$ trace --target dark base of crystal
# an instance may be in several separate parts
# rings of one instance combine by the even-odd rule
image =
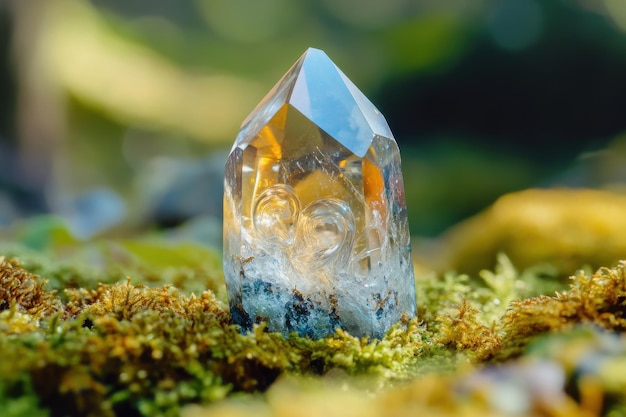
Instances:
[[[303,296],[296,288],[292,292],[292,297],[290,301],[285,304],[285,327],[289,333],[296,332],[300,336],[315,337],[319,332],[314,320],[310,320],[311,316],[319,315],[328,316],[329,320],[328,333],[334,333],[337,328],[344,329],[334,307],[330,312],[314,304],[310,298]]]
[[[331,308],[326,310],[317,302],[302,294],[298,289],[294,288],[285,303],[280,299],[285,296],[276,291],[271,283],[257,279],[253,284],[243,284],[242,293],[234,297],[230,304],[231,317],[234,324],[239,324],[243,333],[252,330],[253,324],[268,323],[268,331],[280,331],[286,334],[295,333],[302,337],[309,337],[313,338],[320,337],[334,333],[338,329],[345,329],[337,313],[336,308],[337,301],[334,295],[329,296]],[[245,310],[243,301],[244,297],[267,297],[282,305],[285,313],[282,317],[282,323],[277,323],[266,316],[257,312],[249,312]],[[323,329],[320,327],[319,317],[325,317]]]
[[[323,301],[304,294],[296,288],[289,291],[283,288],[277,288],[275,284],[258,279],[250,284],[244,284],[240,293],[231,298],[230,309],[233,323],[239,325],[244,333],[252,330],[253,324],[267,323],[267,330],[274,332],[280,332],[286,335],[294,333],[302,337],[318,338],[333,334],[338,328],[352,333],[350,323],[342,321],[338,312],[338,306],[340,302],[335,294],[325,295]],[[394,291],[388,291],[384,294],[377,293],[372,295],[373,302],[371,320],[377,323],[383,323],[391,317],[398,317],[398,293]],[[385,326],[374,324],[369,332],[371,337],[380,338],[384,335],[384,331],[389,324]]]
[[[244,309],[242,303],[242,297],[240,293],[229,304],[230,311],[232,322],[239,325],[241,329],[247,331],[252,329],[252,322],[248,314]]]

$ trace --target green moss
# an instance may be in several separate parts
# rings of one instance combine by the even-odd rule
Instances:
[[[4,417],[44,417],[49,415],[49,411],[39,407],[39,397],[35,392],[29,375],[23,373],[14,378],[4,378],[0,379],[0,408]]]
[[[499,353],[500,358],[504,358],[521,353],[520,349],[534,336],[547,332],[558,332],[570,329],[578,323],[590,323],[602,328],[622,333],[626,328],[626,263],[621,261],[618,266],[611,268],[601,268],[591,275],[581,271],[571,277],[571,283],[569,291],[561,292],[552,297],[546,296],[541,296],[523,300],[513,301],[502,319],[501,330],[506,334],[503,338],[503,351]]]
[[[551,296],[536,293],[553,288],[553,284],[537,285],[540,274],[534,270],[518,272],[507,258],[501,255],[494,272],[481,272],[476,278],[452,273],[418,279],[420,319],[406,319],[393,326],[381,341],[354,337],[343,331],[319,340],[269,333],[262,324],[245,335],[232,323],[223,299],[210,290],[194,293],[169,284],[148,287],[144,274],[112,282],[97,283],[98,277],[113,277],[97,271],[56,267],[49,261],[19,263],[15,258],[0,261],[0,400],[17,410],[58,415],[173,415],[210,412],[187,404],[211,404],[227,398],[227,411],[243,397],[271,415],[287,415],[284,395],[294,390],[305,404],[323,393],[347,404],[357,398],[377,412],[396,407],[400,416],[412,409],[427,412],[441,408],[440,401],[451,401],[449,415],[463,411],[462,399],[456,395],[458,382],[477,374],[484,365],[495,361],[510,363],[514,357],[537,357],[535,340],[542,335],[573,331],[581,322],[620,332],[626,327],[625,307],[626,293],[625,264],[573,276],[570,288]],[[598,373],[598,387],[611,398],[611,409],[618,409],[625,385],[619,373]],[[622,342],[611,356],[612,368],[622,369],[626,350]],[[485,404],[470,396],[471,410],[478,415],[485,412]],[[191,266],[184,262],[170,270],[185,269]],[[346,395],[334,385],[351,387]],[[52,274],[43,278],[33,272]],[[575,396],[569,397],[574,405],[578,404]],[[303,387],[299,381],[313,381]]]
[[[540,265],[546,265],[565,279],[577,269],[590,265],[593,269],[614,264],[623,258],[626,251],[626,236],[623,232],[626,227],[626,194],[592,189],[529,189],[502,196],[489,208],[451,228],[437,242],[436,247],[423,250],[418,246],[416,252],[419,262],[440,271],[456,270],[475,275],[481,270],[493,268],[499,253],[505,252],[516,266],[526,269]]]

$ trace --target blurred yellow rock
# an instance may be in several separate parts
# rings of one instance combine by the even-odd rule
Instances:
[[[524,268],[544,263],[552,265],[563,275],[569,275],[575,270],[584,266],[596,267],[615,264],[619,259],[626,259],[626,195],[606,191],[585,189],[531,189],[504,195],[485,211],[451,228],[431,247],[420,248],[419,242],[414,253],[418,266],[439,271],[452,270],[470,274],[494,266],[498,253],[505,253],[518,268]]]

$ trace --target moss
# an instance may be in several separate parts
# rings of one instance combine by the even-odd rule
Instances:
[[[540,264],[547,265],[565,278],[577,269],[589,265],[593,268],[612,265],[624,257],[626,250],[626,236],[623,232],[626,228],[626,194],[588,189],[530,189],[502,196],[488,209],[452,228],[441,237],[433,250],[422,250],[418,247],[415,254],[419,257],[423,253],[429,255],[418,261],[439,271],[455,270],[473,275],[478,274],[480,270],[492,268],[496,261],[498,253],[505,252],[517,267],[526,269]]]
[[[521,353],[521,349],[532,337],[545,332],[557,332],[569,329],[580,323],[590,323],[605,329],[620,332],[626,330],[626,262],[620,262],[618,266],[611,268],[601,268],[591,275],[581,271],[572,277],[569,291],[558,293],[554,296],[541,296],[512,302],[507,312],[502,319],[502,329],[505,334],[503,338],[503,351],[499,353],[500,358],[504,358]]]
[[[43,288],[48,281],[41,279],[36,275],[30,273],[21,268],[19,262],[15,259],[7,259],[4,257],[0,257],[0,311],[7,310],[15,310],[21,313],[25,313],[34,318],[39,318],[47,316],[60,310],[62,306],[60,299],[56,296],[54,291],[48,291]]]
[[[0,379],[0,408],[4,417],[44,417],[49,415],[49,411],[39,406],[39,399],[33,388],[29,375],[25,374],[20,374],[19,376],[10,380],[6,378]]]
[[[442,322],[437,337],[437,341],[450,348],[460,351],[467,351],[475,361],[481,361],[492,356],[500,349],[501,343],[501,339],[496,330],[495,322],[490,326],[485,325],[480,319],[478,310],[468,304],[467,300],[463,300],[455,315],[447,315],[438,319]]]
[[[167,284],[155,287],[145,285],[145,275],[96,284],[100,272],[75,278],[80,269],[61,275],[46,262],[20,264],[17,260],[3,258],[0,267],[0,400],[36,413],[49,411],[53,415],[204,415],[208,413],[235,413],[253,407],[268,415],[288,415],[294,404],[313,404],[321,398],[337,398],[343,410],[348,405],[361,415],[384,415],[385,410],[402,416],[416,410],[443,415],[490,415],[496,408],[483,398],[496,385],[484,366],[500,361],[505,377],[538,371],[525,361],[534,357],[548,358],[561,366],[572,381],[576,370],[562,358],[538,353],[537,337],[575,331],[582,322],[620,333],[625,328],[624,305],[626,299],[625,264],[573,276],[569,288],[552,296],[538,293],[554,286],[536,284],[541,274],[535,269],[518,272],[506,256],[501,256],[495,270],[473,277],[451,273],[419,279],[420,318],[400,320],[381,340],[359,339],[343,331],[319,340],[269,333],[262,324],[245,335],[231,321],[225,302],[211,290],[194,293]],[[619,410],[625,384],[618,373],[599,370],[594,380],[607,398],[607,409]],[[587,407],[594,389],[582,385],[575,393],[559,388],[569,411]],[[610,356],[610,369],[623,369],[626,345],[620,342]],[[55,285],[34,273],[42,271],[55,273]],[[194,407],[190,404],[216,404],[215,408]],[[476,383],[486,378],[488,389]],[[537,411],[543,407],[537,398]]]

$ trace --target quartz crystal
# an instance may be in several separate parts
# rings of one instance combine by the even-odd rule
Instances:
[[[405,315],[412,318],[416,313],[415,285],[410,252],[410,240],[399,151],[385,118],[375,107],[321,50],[309,48],[245,120],[226,163],[224,202],[224,270],[232,319],[245,331],[255,323],[267,322],[268,330],[318,338],[329,334],[340,328],[356,336],[381,337],[387,329]]]

